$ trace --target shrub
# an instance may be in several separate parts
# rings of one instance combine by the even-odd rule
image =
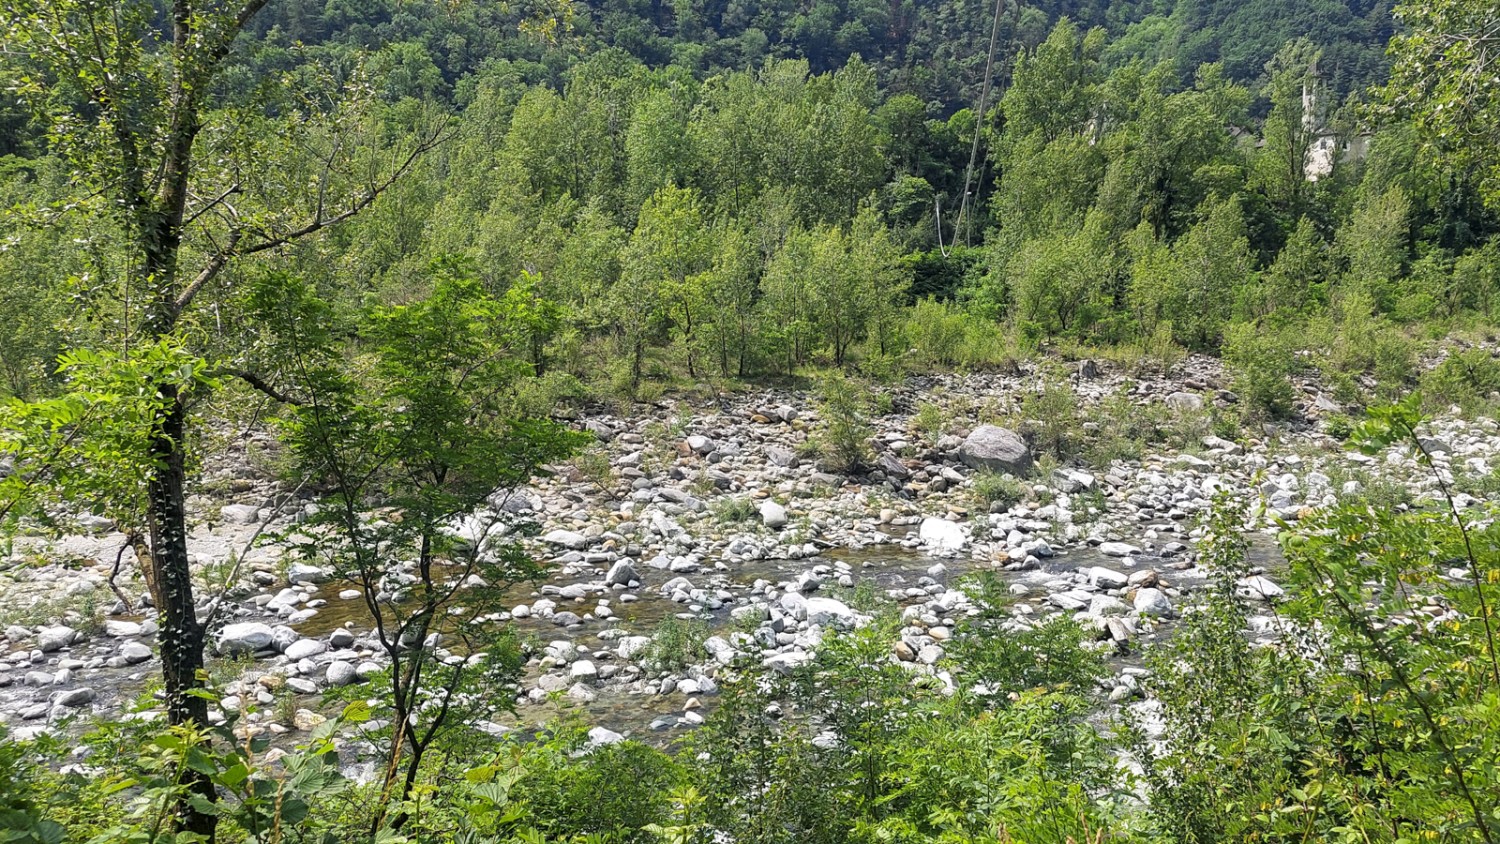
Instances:
[[[1063,461],[1075,456],[1082,444],[1082,432],[1078,398],[1067,380],[1056,373],[1045,373],[1041,388],[1023,397],[1021,409],[1022,426],[1035,451],[1050,454]]]
[[[986,510],[997,503],[1007,507],[1024,500],[1030,488],[1022,481],[1007,473],[1000,473],[988,471],[981,471],[974,476],[970,493],[977,507]]]
[[[1484,349],[1470,349],[1451,353],[1442,362],[1423,377],[1421,386],[1425,398],[1434,406],[1458,405],[1467,411],[1472,412],[1491,403],[1490,395],[1500,391],[1500,362]]]
[[[820,412],[822,424],[809,443],[833,471],[852,472],[868,464],[871,457],[869,441],[872,432],[867,419],[869,408],[864,392],[855,382],[836,374],[823,382]]]
[[[714,501],[710,506],[711,513],[718,522],[734,524],[752,521],[758,518],[759,511],[755,501],[747,497],[722,497]]]
[[[709,637],[709,630],[706,624],[696,619],[686,619],[670,616],[661,621],[652,635],[650,644],[643,651],[641,663],[656,671],[678,672],[709,658],[703,647],[703,642]]]
[[[1235,372],[1235,386],[1241,397],[1248,416],[1257,417],[1282,418],[1291,415],[1296,394],[1290,379],[1297,367],[1293,349],[1279,332],[1269,333],[1249,322],[1232,325],[1226,335],[1224,359]]]
[[[627,741],[584,749],[582,736],[567,734],[550,742],[529,746],[518,760],[524,773],[511,788],[511,799],[524,824],[548,835],[548,840],[568,840],[581,835],[609,836],[608,840],[624,842],[649,842],[657,840],[646,828],[651,825],[665,823],[671,816],[670,796],[685,774],[672,757],[639,742]]]

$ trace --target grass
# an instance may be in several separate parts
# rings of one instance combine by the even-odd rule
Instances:
[[[1008,507],[1025,499],[1030,490],[1029,486],[1019,479],[1007,473],[981,471],[974,476],[970,492],[977,508],[986,509],[998,503]]]
[[[724,524],[739,524],[759,519],[759,509],[755,502],[747,497],[731,497],[727,496],[714,500],[710,506],[710,511],[715,520]]]

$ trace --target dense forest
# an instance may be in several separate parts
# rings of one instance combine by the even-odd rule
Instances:
[[[1422,415],[1459,413],[1453,436],[1488,430],[1500,393],[1493,327],[1500,302],[1500,11],[1480,0],[1391,3],[1325,0],[751,2],[19,0],[0,24],[0,454],[0,518],[13,538],[111,530],[139,574],[162,662],[142,705],[162,718],[93,728],[79,769],[58,734],[0,743],[0,841],[487,841],[1497,841],[1495,731],[1500,672],[1493,627],[1495,521],[1487,503],[1500,481],[1459,477]],[[615,467],[596,448],[616,433],[601,416],[660,412],[669,397],[809,387],[820,390],[812,428],[792,408],[747,414],[803,435],[818,485],[850,485],[866,510],[962,488],[971,503],[941,514],[1018,537],[995,565],[1031,557],[1046,518],[1082,546],[1084,529],[1050,485],[1105,499],[1070,469],[1154,473],[1124,448],[1092,462],[1076,444],[1139,421],[1139,440],[1228,457],[1307,431],[1415,469],[1420,498],[1350,479],[1333,506],[1256,511],[1208,480],[1134,519],[1187,521],[1192,498],[1202,599],[1120,693],[1150,698],[1152,714],[1100,730],[1110,613],[1168,617],[1156,579],[1093,571],[1100,628],[1066,613],[1021,619],[991,576],[966,583],[963,618],[944,625],[876,601],[827,627],[767,609],[734,635],[752,659],[719,658],[669,618],[648,647],[668,686],[693,662],[721,663],[722,698],[701,732],[671,755],[629,740],[600,745],[581,727],[497,740],[480,725],[515,702],[526,665],[594,677],[551,644],[519,641],[501,586],[541,579],[537,542],[568,548],[567,565],[609,564],[610,586],[640,587],[622,537],[522,527],[512,496],[558,474],[605,492],[615,528],[664,501],[691,515],[691,494],[660,496],[639,452]],[[222,634],[243,555],[260,539],[326,564],[369,613],[372,697],[324,673],[329,719],[267,753],[266,736],[233,731],[248,692],[221,676],[272,652],[270,634],[235,651]],[[1054,381],[1017,400],[1014,464],[975,462],[933,393],[902,432],[872,446],[873,391],[913,375],[1043,376],[1082,359],[1168,379],[1188,355],[1222,360],[1226,387],[1189,423],[1124,402],[1085,422],[1071,388]],[[306,505],[280,527],[215,561],[196,550],[207,466],[249,450],[250,431],[276,446],[257,459]],[[88,665],[41,646],[57,619],[6,627],[0,689],[59,686]],[[1280,529],[1296,601],[1247,610],[1246,524]],[[715,496],[739,481],[699,465],[737,457],[677,420],[658,429],[674,455],[657,474]],[[893,656],[889,640],[912,626],[939,630],[956,663]],[[787,521],[786,511],[719,496],[714,531]],[[355,731],[379,762],[363,780],[341,774],[336,755]],[[1289,502],[1289,489],[1255,452],[1245,486]],[[1299,414],[1308,378],[1335,411],[1316,425]],[[804,663],[757,656],[812,637]],[[674,543],[683,529],[656,510],[650,530]],[[15,571],[54,562],[5,547]],[[88,702],[62,691],[35,718]],[[252,588],[299,585],[287,567]],[[1283,640],[1252,647],[1248,627]],[[1000,412],[967,409],[984,430]]]

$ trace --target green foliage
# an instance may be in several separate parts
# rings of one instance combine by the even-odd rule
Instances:
[[[993,472],[979,472],[974,476],[970,493],[976,505],[985,511],[996,505],[1007,508],[1024,500],[1030,493],[1030,487],[1010,474]]]
[[[1459,405],[1470,413],[1494,405],[1496,392],[1500,392],[1500,362],[1485,350],[1479,349],[1453,351],[1439,364],[1423,376],[1421,386],[1424,397],[1435,406]]]
[[[1235,388],[1244,403],[1246,413],[1254,417],[1283,418],[1293,413],[1296,391],[1290,379],[1299,369],[1293,348],[1281,334],[1268,332],[1251,324],[1239,324],[1231,327],[1226,339],[1224,351],[1225,360],[1235,372]]]
[[[725,497],[715,499],[710,506],[710,510],[717,521],[727,524],[739,524],[756,521],[759,517],[759,508],[753,499],[746,497]]]
[[[632,741],[586,748],[580,735],[564,732],[549,741],[524,747],[515,762],[524,772],[509,790],[511,812],[523,818],[526,826],[562,841],[588,834],[609,835],[611,841],[649,843],[656,840],[646,829],[649,825],[667,823],[671,817],[670,794],[685,779],[681,763],[657,749]]]
[[[709,636],[708,626],[699,619],[684,619],[669,615],[661,621],[651,635],[651,641],[642,654],[641,662],[655,671],[678,672],[707,660],[710,656],[703,648],[703,643]]]
[[[1032,690],[1064,692],[1084,699],[1091,695],[1106,669],[1102,653],[1088,645],[1086,633],[1075,620],[1060,615],[1019,627],[1008,611],[1011,602],[1004,583],[988,572],[968,578],[959,585],[980,610],[962,620],[947,648],[953,665],[965,676],[964,688],[973,698],[973,704],[982,707],[1004,707],[1012,697]]]
[[[809,441],[833,471],[853,472],[867,465],[872,457],[869,441],[872,433],[868,420],[869,409],[867,395],[854,380],[833,375],[822,382],[822,399],[819,411],[821,424]]]
[[[1059,460],[1066,460],[1074,456],[1082,444],[1082,432],[1080,414],[1080,403],[1069,381],[1054,372],[1045,372],[1039,389],[1026,393],[1022,400],[1020,412],[1020,426],[1035,451],[1053,456]]]

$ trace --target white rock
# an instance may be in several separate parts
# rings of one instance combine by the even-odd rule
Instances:
[[[956,523],[935,517],[930,517],[923,520],[919,529],[919,539],[932,550],[941,553],[951,553],[960,551],[964,548],[967,541],[960,526]]]

